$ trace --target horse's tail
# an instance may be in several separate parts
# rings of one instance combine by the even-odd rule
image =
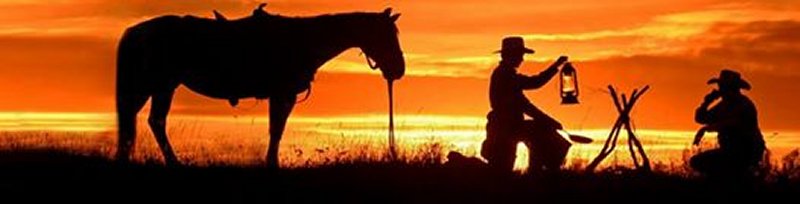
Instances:
[[[127,29],[121,38],[118,46],[116,68],[116,102],[118,130],[117,160],[127,161],[132,150],[136,134],[136,116],[139,111],[146,102],[149,96],[143,89],[145,84],[139,82],[143,81],[142,73],[145,61],[145,52],[142,40],[144,35],[139,26]]]
[[[136,70],[142,68],[144,60],[144,52],[141,40],[142,40],[143,36],[141,29],[138,27],[132,27],[126,30],[122,36],[118,45],[116,67],[117,65],[116,85],[117,95],[117,99],[119,99],[120,91],[128,91],[127,89],[134,87],[128,87],[132,82],[136,74]]]

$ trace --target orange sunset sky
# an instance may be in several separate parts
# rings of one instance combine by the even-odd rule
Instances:
[[[742,0],[619,0],[611,1],[583,0],[560,1],[544,0],[514,0],[502,1],[468,0],[451,1],[431,0],[380,1],[364,0],[333,1],[323,0],[269,0],[266,11],[289,16],[311,16],[320,14],[359,11],[378,12],[389,6],[402,15],[397,23],[407,64],[407,75],[396,83],[396,113],[410,115],[445,115],[482,117],[488,110],[488,77],[500,57],[492,51],[499,49],[501,38],[510,35],[521,35],[537,53],[528,57],[520,71],[529,74],[538,73],[560,55],[568,55],[578,70],[581,105],[561,106],[556,79],[541,89],[527,92],[533,103],[560,120],[569,128],[609,128],[617,114],[604,87],[611,84],[629,93],[633,88],[649,85],[653,88],[640,100],[633,114],[638,128],[694,129],[699,126],[692,121],[693,110],[713,87],[704,83],[724,68],[738,69],[754,88],[746,93],[757,104],[762,130],[796,130],[800,125],[800,108],[796,100],[800,99],[800,4],[791,0],[754,1]],[[217,9],[231,19],[249,15],[260,1],[236,0],[158,1],[154,0],[112,1],[108,0],[0,0],[0,112],[110,113],[114,111],[114,89],[116,45],[125,27],[159,15],[173,14],[212,17],[212,10]],[[386,85],[379,72],[369,69],[358,49],[352,49],[327,63],[317,75],[310,99],[296,106],[293,116],[309,116],[385,114],[387,107]],[[246,99],[234,110],[223,100],[213,100],[180,88],[173,105],[172,114],[245,115],[268,113],[266,103]]]

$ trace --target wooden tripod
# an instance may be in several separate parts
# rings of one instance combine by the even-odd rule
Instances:
[[[600,162],[613,152],[616,145],[617,140],[622,128],[624,127],[628,134],[628,146],[633,163],[636,169],[640,169],[649,172],[651,169],[649,160],[640,142],[635,135],[630,123],[630,117],[629,115],[635,103],[650,87],[646,86],[639,91],[638,89],[634,89],[630,97],[630,100],[623,94],[618,95],[615,89],[610,85],[608,87],[619,115],[600,153],[586,168],[586,172],[593,172]],[[635,145],[642,159],[642,163],[640,164],[636,154],[638,152],[633,150]]]

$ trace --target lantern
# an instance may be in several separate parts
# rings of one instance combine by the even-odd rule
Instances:
[[[566,63],[561,70],[560,75],[560,91],[562,100],[561,104],[575,104],[579,103],[577,98],[579,93],[578,86],[577,78],[577,74],[575,69],[571,63]]]

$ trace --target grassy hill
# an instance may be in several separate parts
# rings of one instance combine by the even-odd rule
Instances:
[[[271,171],[257,166],[203,166],[166,167],[158,163],[119,164],[103,156],[79,154],[57,149],[18,150],[0,152],[0,193],[3,200],[20,199],[24,202],[47,201],[160,202],[165,201],[186,203],[190,202],[253,203],[456,203],[499,203],[522,202],[568,203],[653,202],[657,203],[710,201],[715,202],[745,198],[766,199],[770,201],[786,198],[796,200],[800,192],[800,183],[796,177],[797,172],[777,172],[768,179],[743,185],[709,182],[703,178],[665,172],[644,173],[620,167],[607,168],[592,174],[586,174],[578,169],[569,169],[560,173],[545,175],[496,175],[481,168],[459,167],[428,161],[407,161],[403,162],[373,161],[354,162]]]

